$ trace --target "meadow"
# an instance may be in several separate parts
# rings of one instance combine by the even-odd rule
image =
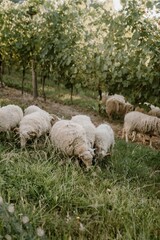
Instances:
[[[80,240],[98,240],[160,240],[160,151],[148,147],[137,143],[128,143],[116,137],[116,142],[112,156],[105,159],[101,162],[97,162],[90,171],[78,165],[76,159],[65,156],[56,151],[50,143],[49,138],[44,146],[43,141],[45,139],[40,139],[37,145],[28,145],[23,151],[20,147],[19,138],[13,134],[7,139],[6,135],[1,133],[0,138],[0,239],[31,240],[43,239],[56,240]],[[87,105],[90,108],[92,101],[96,105],[96,99],[92,98],[90,102],[85,101],[85,110]],[[14,87],[18,87],[18,81],[15,81]],[[1,98],[3,106],[6,100]],[[78,102],[83,106],[83,101]],[[65,100],[64,105],[69,103]],[[56,99],[56,94],[52,94]],[[5,84],[7,83],[6,77]]]
[[[84,168],[77,165],[76,160],[66,157],[55,151],[48,141],[45,147],[41,142],[36,146],[28,146],[25,150],[21,150],[19,144],[18,139],[13,138],[11,142],[2,137],[0,145],[0,220],[0,239],[89,239],[100,239],[104,240],[123,239],[156,240],[160,239],[160,173],[160,152],[141,145],[131,143],[127,144],[122,140],[116,139],[116,143],[113,155],[92,167],[91,171],[86,171]]]

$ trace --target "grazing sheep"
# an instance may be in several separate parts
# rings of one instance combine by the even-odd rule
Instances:
[[[92,122],[89,116],[83,115],[75,115],[77,116],[73,116],[71,119],[71,121],[72,121],[79,124],[85,129],[87,137],[89,147],[92,148],[93,148],[95,140],[95,131],[96,127],[95,126]]]
[[[160,118],[160,108],[158,107],[156,107],[152,105],[151,108],[151,109],[148,113],[148,115],[155,116],[159,118]]]
[[[144,137],[146,135],[144,134],[149,135],[150,145],[151,146],[152,146],[152,142],[151,137],[154,135],[160,135],[160,119],[156,118],[158,117],[150,116],[141,112],[133,111],[126,114],[124,120],[124,125],[122,133],[122,135],[123,139],[125,135],[126,142],[128,142],[128,137],[130,133],[133,134],[133,141],[135,138],[136,133],[142,133]]]
[[[31,105],[24,110],[24,115],[27,115],[32,113],[35,112],[40,111],[44,111],[42,109],[35,105]]]
[[[113,147],[115,143],[114,134],[113,130],[110,125],[106,124],[101,124],[96,128],[95,135],[95,148],[96,154],[98,157],[99,158],[104,158],[106,156],[111,154]]]
[[[20,137],[21,147],[25,147],[26,144],[28,140],[35,138],[37,139],[38,138],[43,135],[47,134],[50,130],[54,119],[53,118],[50,114],[44,111],[38,111],[29,114],[23,117],[24,118],[20,121],[19,128],[19,133]]]
[[[64,153],[69,156],[76,156],[81,160],[83,161],[87,168],[91,166],[92,165],[93,155],[93,149],[90,149],[87,142],[86,132],[82,126],[70,120],[60,120],[54,124],[50,132],[50,137],[51,141],[55,146],[58,149]]]
[[[13,129],[16,128],[23,117],[23,112],[21,108],[19,106],[10,104],[11,105],[4,106],[0,108],[0,132],[8,132]]]
[[[121,116],[121,117],[125,115],[127,113],[133,110],[133,105],[128,102],[124,102],[126,101],[122,98],[118,98],[113,95],[113,97],[108,98],[106,102],[106,112],[108,116],[109,120],[112,120],[113,116]]]

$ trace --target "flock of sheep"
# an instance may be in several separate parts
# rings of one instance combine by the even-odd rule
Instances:
[[[89,116],[83,115],[78,115],[74,116],[69,120],[60,119],[58,116],[49,113],[34,105],[32,105],[23,110],[19,106],[11,104],[0,108],[0,132],[7,132],[7,134],[14,129],[16,129],[19,136],[21,148],[24,148],[29,140],[33,139],[37,139],[44,135],[49,135],[52,146],[69,156],[75,156],[83,162],[88,169],[90,167],[95,159],[99,160],[111,154],[115,143],[115,136],[112,128],[108,123],[103,123],[98,126],[94,125]],[[133,107],[130,103],[126,102],[123,96],[115,94],[107,97],[105,101],[107,114],[110,119],[112,118],[113,114],[124,114],[124,124],[122,132],[122,136],[128,141],[130,135],[134,141],[136,134],[141,134],[143,137],[143,141],[145,141],[145,135],[149,136],[150,146],[152,146],[152,136],[155,135],[160,136],[160,119],[156,116],[152,116],[138,111],[133,111]],[[156,111],[154,109],[154,115]]]
[[[83,115],[78,115],[74,116],[69,120],[64,120],[53,114],[50,114],[37,106],[33,105],[28,107],[23,111],[19,106],[15,105],[8,105],[0,108],[0,132],[5,132],[9,133],[12,129],[16,129],[19,135],[21,148],[24,148],[29,140],[33,139],[37,139],[43,135],[49,134],[50,141],[54,147],[58,149],[62,152],[69,156],[75,156],[83,162],[88,169],[91,166],[95,158],[98,159],[104,158],[106,156],[111,153],[113,147],[115,142],[114,133],[110,125],[106,124],[101,124],[97,127],[93,124],[89,116]]]
[[[112,95],[110,95],[103,93],[101,102],[104,106],[105,104],[105,109],[109,119],[112,120],[112,119],[115,115],[124,117],[124,124],[122,132],[122,138],[126,137],[125,138],[127,143],[128,142],[128,138],[130,134],[133,142],[134,141],[137,133],[141,136],[143,143],[145,142],[147,136],[147,139],[149,136],[149,144],[152,148],[152,136],[160,136],[160,108],[146,102],[146,103],[143,104],[149,109],[148,113],[143,107],[138,107],[134,108],[134,106],[130,103],[126,101],[124,96],[116,94]]]

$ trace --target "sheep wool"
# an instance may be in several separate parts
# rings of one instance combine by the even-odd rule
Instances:
[[[86,133],[83,127],[80,125],[70,120],[60,120],[54,124],[50,132],[50,137],[51,141],[55,147],[64,153],[69,156],[76,156],[83,161],[87,168],[91,166],[92,164],[93,154],[93,150],[88,147]]]
[[[9,131],[14,128],[18,126],[19,123],[23,117],[23,112],[21,108],[19,106],[10,104],[11,105],[4,106],[0,108],[0,132],[5,132]]]
[[[95,126],[92,122],[89,116],[83,115],[78,115],[74,116],[71,118],[71,122],[72,121],[79,124],[85,129],[87,137],[87,139],[89,147],[93,148],[95,140],[95,131],[96,127]]]
[[[25,147],[26,144],[28,140],[34,138],[38,138],[43,135],[47,134],[50,130],[52,125],[53,117],[48,113],[44,111],[37,111],[24,116],[23,118],[20,122],[19,126],[19,130],[21,145],[21,147]]]
[[[105,124],[101,124],[96,128],[95,135],[95,144],[96,154],[98,157],[99,158],[103,158],[108,155],[110,155],[113,149],[115,143],[114,132],[110,125],[103,123]]]
[[[149,135],[150,139],[150,146],[152,146],[151,136],[156,135],[160,136],[160,119],[156,118],[158,117],[150,116],[141,112],[133,111],[126,114],[124,120],[123,132],[122,137],[126,136],[125,137],[126,142],[128,142],[128,138],[129,134],[134,133],[135,136],[135,133],[140,133]]]
[[[123,116],[128,112],[133,110],[133,105],[128,102],[125,102],[125,99],[121,97],[115,97],[114,94],[112,98],[112,96],[107,99],[106,104],[106,112],[108,116],[109,120],[112,120],[112,117],[115,115],[119,116]]]
[[[152,108],[148,113],[148,115],[155,116],[159,118],[160,118],[160,108],[158,107],[152,107]]]
[[[41,108],[35,105],[31,105],[24,110],[24,115],[27,115],[37,111],[43,111]]]

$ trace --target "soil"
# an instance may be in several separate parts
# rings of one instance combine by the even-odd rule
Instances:
[[[50,113],[56,114],[59,118],[69,119],[73,116],[79,114],[85,114],[89,116],[94,124],[97,126],[102,123],[109,123],[114,131],[115,133],[116,138],[121,138],[122,132],[123,122],[117,121],[110,122],[107,118],[106,116],[102,116],[98,113],[90,110],[85,110],[77,106],[75,106],[69,105],[71,106],[61,104],[61,103],[54,102],[49,99],[48,98],[45,102],[43,98],[39,97],[35,100],[33,98],[30,94],[26,93],[22,95],[20,90],[19,90],[5,86],[6,87],[0,88],[0,104],[4,105],[9,104],[17,104],[24,108],[30,105],[36,105],[49,112]],[[154,148],[159,150],[160,148],[160,139],[156,137],[153,137],[153,146]],[[138,138],[137,141],[141,144],[140,140]],[[146,142],[146,145],[148,145],[148,142]],[[5,104],[2,103],[4,102]]]

